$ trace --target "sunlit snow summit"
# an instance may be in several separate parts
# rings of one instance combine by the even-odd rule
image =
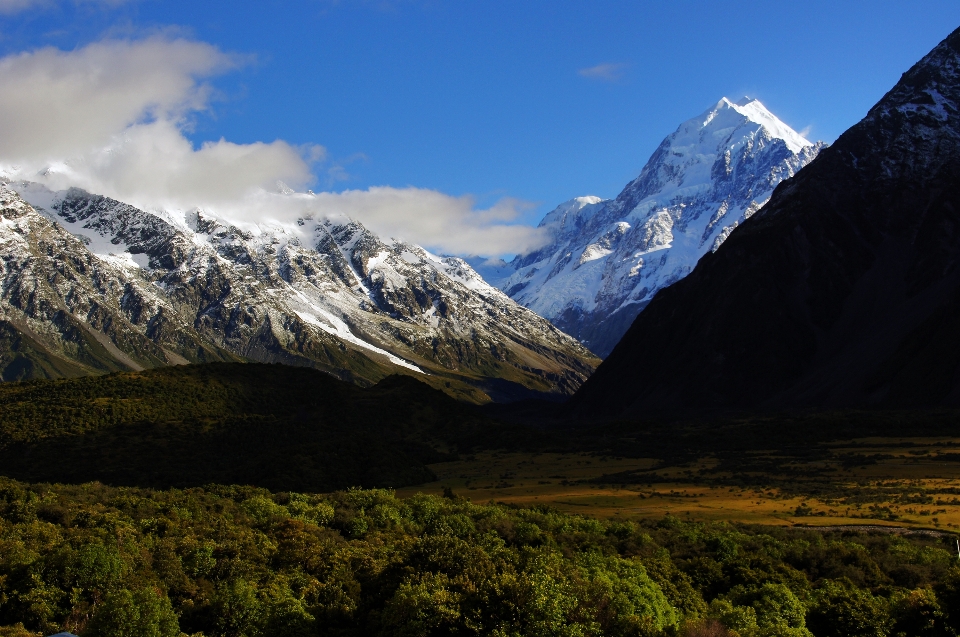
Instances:
[[[744,99],[735,103],[723,98],[701,115],[687,121],[661,143],[639,175],[613,201],[595,197],[579,197],[561,205],[545,217],[540,225],[551,230],[552,242],[537,251],[514,258],[505,277],[494,282],[511,297],[574,336],[600,356],[606,356],[657,291],[686,276],[704,253],[718,248],[732,231],[767,202],[776,186],[815,158],[825,144],[810,142],[770,113],[758,100]]]

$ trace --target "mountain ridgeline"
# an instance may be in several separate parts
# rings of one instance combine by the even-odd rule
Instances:
[[[413,244],[383,239],[348,217],[303,218],[287,225],[264,223],[245,230],[205,210],[146,212],[127,204],[76,189],[53,193],[35,182],[0,183],[0,253],[6,266],[0,276],[0,375],[3,379],[56,378],[197,362],[250,360],[313,367],[366,387],[396,372],[412,374],[456,397],[477,402],[540,395],[564,396],[574,392],[599,361],[579,343],[482,280],[462,259],[436,256]]]
[[[857,123],[792,179],[780,185],[767,205],[730,235],[719,250],[705,256],[689,276],[658,293],[603,364],[572,400],[576,413],[585,417],[633,417],[667,413],[857,407],[910,408],[960,404],[960,167],[960,29],[920,61]]]
[[[960,318],[960,36],[956,31],[909,71],[866,117],[828,148],[805,140],[754,100],[722,100],[666,138],[637,177],[612,201],[584,196],[562,205],[543,219],[554,240],[534,253],[518,256],[494,288],[461,258],[436,256],[416,245],[377,236],[351,218],[325,215],[240,227],[214,211],[149,211],[77,189],[54,192],[32,182],[0,182],[0,376],[5,380],[70,377],[193,363],[256,361],[317,368],[344,380],[368,387],[395,373],[411,375],[454,397],[475,402],[575,394],[568,415],[585,419],[694,412],[878,406],[886,409],[954,405],[960,402],[960,339],[954,328]],[[609,357],[591,378],[598,360],[582,343]],[[288,192],[279,196],[306,198],[314,195]]]
[[[724,98],[702,114],[687,121],[661,143],[638,176],[613,201],[584,196],[565,203],[547,215],[539,225],[550,233],[553,241],[535,252],[518,256],[505,268],[507,275],[496,280],[497,285],[518,302],[544,316],[602,357],[609,353],[657,291],[688,275],[702,255],[719,247],[731,232],[765,204],[777,184],[793,175],[815,157],[824,144],[812,144],[770,113],[759,101],[746,98],[735,103]]]

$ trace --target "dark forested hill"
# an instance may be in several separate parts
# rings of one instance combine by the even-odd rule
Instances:
[[[471,408],[408,376],[391,376],[367,390],[315,370],[278,365],[214,363],[63,380],[0,384],[0,465],[3,475],[37,481],[101,481],[109,484],[163,487],[226,483],[252,484],[275,488],[321,491],[350,486],[398,486],[429,481],[433,476],[424,465],[444,458],[449,442],[481,421]]]
[[[760,212],[736,230],[716,253],[705,255],[690,276],[658,294],[597,372],[572,399],[577,413],[584,416],[629,416],[687,411],[864,406],[907,407],[960,404],[960,113],[960,29],[913,67],[867,115],[793,178],[781,184]]]

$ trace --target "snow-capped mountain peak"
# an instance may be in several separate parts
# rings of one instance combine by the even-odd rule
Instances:
[[[594,196],[585,196],[581,197],[577,197],[561,204],[555,209],[546,215],[540,224],[542,226],[551,226],[557,224],[562,224],[565,219],[571,215],[578,215],[581,211],[590,206],[601,202],[602,198]]]
[[[815,145],[776,117],[758,100],[746,97],[731,106],[736,110],[751,121],[761,125],[771,137],[783,140],[792,152],[797,153],[804,147]]]
[[[824,145],[811,143],[771,113],[758,100],[745,98],[735,103],[725,97],[698,116],[685,121],[661,143],[639,175],[613,201],[594,197],[578,197],[556,207],[539,224],[551,232],[551,244],[513,260],[513,272],[496,283],[511,297],[545,317],[602,356],[609,352],[636,316],[658,290],[685,276],[705,252],[717,249],[732,231],[767,202],[775,186],[812,160]]]
[[[716,254],[699,264],[692,275],[655,300],[641,314],[612,354],[579,392],[569,411],[597,418],[598,411],[620,419],[638,419],[659,414],[776,411],[851,409],[932,410],[955,408],[960,401],[960,350],[956,338],[960,315],[960,278],[958,272],[960,205],[960,32],[958,28],[908,71],[863,118],[785,186],[777,189],[761,214],[736,231]]]
[[[783,143],[790,152],[795,154],[814,145],[773,115],[756,99],[745,98],[735,103],[724,97],[704,113],[681,124],[677,131],[665,139],[660,148],[669,151],[656,163],[672,165],[694,164],[706,170],[712,169],[717,154],[733,153],[762,139],[770,143]],[[707,172],[697,183],[711,178]]]

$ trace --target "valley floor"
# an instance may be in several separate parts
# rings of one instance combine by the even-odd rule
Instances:
[[[654,518],[669,514],[696,521],[725,521],[778,526],[810,526],[863,525],[960,532],[960,438],[934,437],[930,438],[870,438],[819,444],[817,457],[806,462],[762,452],[753,452],[744,459],[741,471],[731,471],[711,455],[680,463],[667,463],[655,458],[627,458],[597,453],[541,453],[487,452],[429,466],[439,479],[418,486],[399,489],[397,495],[405,498],[417,493],[441,493],[447,488],[478,503],[498,502],[523,506],[547,505],[566,512],[613,519]]]

